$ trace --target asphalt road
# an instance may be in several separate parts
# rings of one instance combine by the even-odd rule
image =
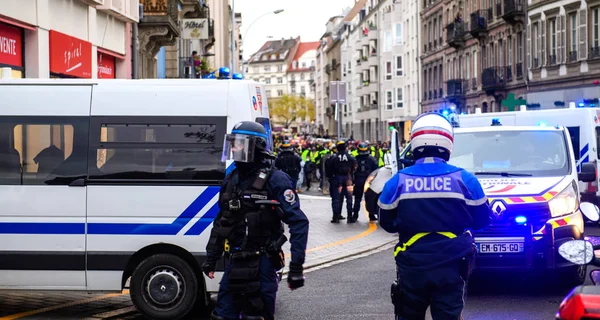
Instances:
[[[330,319],[367,319],[378,320],[393,319],[393,308],[390,301],[389,288],[395,274],[395,267],[391,247],[386,250],[325,266],[307,273],[306,287],[291,292],[283,282],[280,286],[277,303],[277,319],[325,320]],[[553,319],[560,303],[569,290],[568,288],[558,289],[552,287],[552,279],[539,275],[534,277],[515,274],[495,274],[476,277],[472,279],[464,313],[465,319],[482,320],[532,320]],[[97,306],[97,310],[105,311],[118,310],[112,314],[87,319],[143,319],[132,308],[127,296],[123,296],[109,306]],[[81,319],[82,310],[75,307],[22,318],[20,319]],[[587,232],[593,242],[599,242],[600,228],[588,227]],[[80,307],[90,310],[90,305]],[[193,316],[189,319],[205,319]]]

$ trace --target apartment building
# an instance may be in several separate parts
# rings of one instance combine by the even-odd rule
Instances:
[[[527,55],[528,71],[531,80],[529,84],[529,91],[525,96],[529,108],[559,108],[568,107],[571,102],[575,102],[578,106],[598,106],[600,65],[600,1],[555,1],[551,2],[535,0],[530,2],[528,9],[527,41],[530,51]]]
[[[289,94],[286,74],[288,66],[292,64],[292,61],[298,49],[300,42],[300,38],[294,38],[284,39],[266,42],[256,53],[251,56],[247,63],[247,71],[245,78],[264,83],[267,97],[273,99],[283,96],[285,94]]]
[[[317,52],[320,42],[300,42],[295,55],[287,68],[286,78],[288,86],[288,93],[292,95],[300,96],[314,102],[315,100],[315,77]],[[317,133],[317,127],[315,123],[310,121],[310,119],[299,119],[299,122],[295,124],[300,129],[299,131],[306,133]]]
[[[524,22],[525,5],[523,0],[486,0],[482,1],[472,0],[456,0],[448,2],[429,0],[422,0],[423,9],[421,25],[423,42],[421,46],[422,54],[422,86],[423,112],[434,112],[453,107],[459,112],[474,113],[477,108],[484,112],[494,112],[508,110],[510,103],[503,106],[502,101],[507,99],[509,93],[515,94],[515,98],[522,98],[526,90],[526,78],[524,60],[526,52]]]

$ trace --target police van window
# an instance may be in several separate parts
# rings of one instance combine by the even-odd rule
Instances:
[[[568,130],[571,138],[571,142],[573,149],[575,160],[579,160],[580,156],[580,128],[578,127],[567,127]]]
[[[214,144],[216,137],[216,125],[210,124],[195,125],[189,124],[184,124],[180,125],[174,124],[103,124],[101,128],[101,142],[107,142],[154,143],[180,143],[203,144]]]
[[[90,149],[90,181],[102,180],[106,183],[121,181],[143,180],[145,184],[152,180],[159,184],[163,181],[198,181],[204,184],[217,184],[225,178],[225,164],[221,162],[221,157],[226,126],[226,118],[217,117],[199,118],[192,122],[189,117],[163,117],[144,122],[145,117],[134,117],[105,119],[94,117],[92,121],[92,129]]]
[[[0,119],[0,184],[5,185],[67,185],[76,179],[85,177],[87,173],[88,125],[86,118],[73,118],[43,117],[34,119],[22,117],[23,118],[6,118]]]

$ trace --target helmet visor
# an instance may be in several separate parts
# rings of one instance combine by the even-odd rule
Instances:
[[[236,162],[253,162],[255,157],[255,146],[257,137],[249,135],[243,134],[226,134],[225,137],[222,156],[221,161],[224,162],[228,160],[232,160]]]

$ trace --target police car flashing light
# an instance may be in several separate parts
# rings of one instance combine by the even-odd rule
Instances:
[[[519,224],[525,224],[527,222],[527,218],[524,216],[518,216],[515,218],[515,222]]]
[[[500,119],[498,118],[494,118],[493,117],[491,126],[500,126],[502,125]]]

